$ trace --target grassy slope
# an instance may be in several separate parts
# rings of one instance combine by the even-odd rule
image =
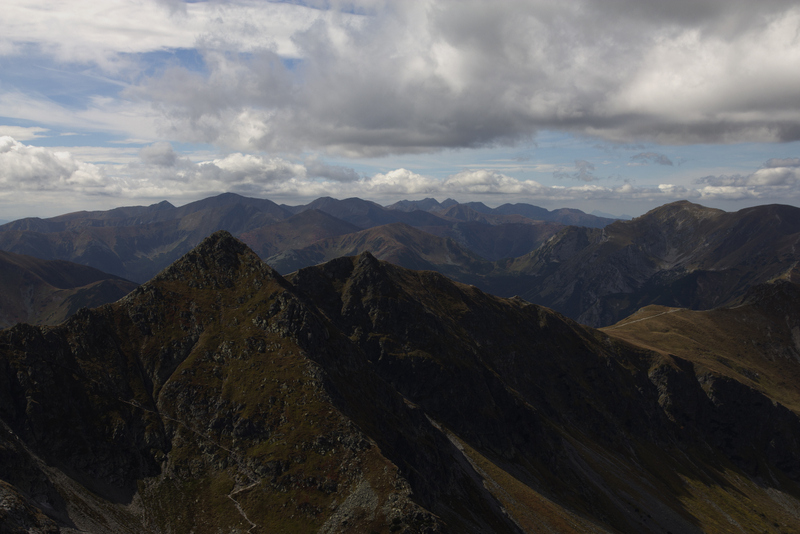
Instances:
[[[798,285],[789,281],[758,287],[754,298],[738,306],[704,311],[695,311],[657,306],[649,306],[603,331],[614,337],[660,352],[673,354],[698,364],[700,371],[706,370],[732,378],[760,391],[796,412],[800,413],[800,354],[800,314],[797,307]]]

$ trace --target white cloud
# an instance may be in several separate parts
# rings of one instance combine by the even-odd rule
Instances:
[[[403,168],[384,173],[378,173],[370,177],[366,177],[359,181],[359,185],[372,193],[393,194],[423,194],[437,192],[441,185],[439,181],[426,177]]]
[[[70,109],[49,99],[17,91],[0,93],[0,116],[16,118],[69,129],[76,129],[134,136],[149,142],[160,138],[157,125],[159,114],[148,102],[124,101],[107,97],[93,97],[84,109]]]
[[[227,183],[232,183],[237,185],[246,184],[266,184],[284,181],[293,178],[306,178],[306,168],[302,165],[293,163],[280,158],[267,158],[237,153],[200,165],[200,169],[212,166],[222,171],[222,179]]]
[[[659,2],[636,0],[508,0],[500,2],[442,0],[330,2],[311,2],[311,6],[248,0],[181,3],[177,0],[122,0],[114,2],[13,0],[4,4],[0,27],[0,54],[15,55],[34,49],[64,63],[91,64],[131,88],[112,98],[97,97],[82,109],[68,109],[22,91],[0,94],[0,115],[103,131],[152,141],[165,138],[214,144],[233,151],[297,154],[314,149],[351,157],[430,152],[443,149],[513,144],[547,128],[597,136],[616,142],[653,141],[672,144],[700,142],[777,141],[800,139],[800,70],[799,8],[795,0]],[[151,69],[143,53],[195,49],[205,62],[201,69],[179,66]],[[633,163],[660,163],[665,160],[642,158]],[[591,173],[578,171],[579,180],[591,179]]]
[[[708,184],[702,190],[717,191],[724,191],[729,195],[735,195],[737,191],[745,197],[760,198],[774,198],[795,199],[800,197],[800,192],[797,187],[800,183],[800,158],[774,158],[767,161],[763,167],[748,175],[736,175],[706,176],[695,181],[699,184]]]
[[[64,190],[111,193],[116,189],[106,178],[98,167],[74,159],[70,153],[62,151],[54,152],[44,148],[26,146],[8,136],[2,136],[0,140],[0,189],[20,191],[45,191]]]
[[[497,200],[573,204],[584,201],[621,202],[641,201],[663,203],[686,198],[703,202],[753,200],[800,201],[800,162],[794,158],[774,159],[750,175],[706,177],[691,185],[664,183],[654,185],[582,183],[574,186],[562,185],[548,186],[534,180],[517,179],[492,169],[466,169],[442,179],[401,168],[365,176],[353,176],[348,169],[329,165],[317,158],[295,161],[281,157],[237,153],[196,161],[179,154],[167,143],[156,143],[140,149],[84,149],[80,156],[97,159],[94,164],[66,150],[28,146],[5,135],[0,138],[0,206],[32,205],[39,198],[51,198],[56,210],[61,199],[61,213],[74,209],[85,209],[98,195],[115,199],[105,209],[124,203],[150,203],[164,199],[180,203],[227,191],[293,203],[324,196],[343,198],[354,196],[389,203],[405,198],[428,196],[467,198],[491,197]],[[101,163],[106,150],[127,150],[127,164]],[[327,174],[316,172],[313,168],[326,170]]]
[[[33,44],[62,61],[98,64],[112,73],[125,64],[120,55],[138,54],[169,49],[191,49],[200,43],[205,47],[240,52],[268,49],[287,57],[297,57],[300,53],[292,39],[294,34],[310,29],[317,20],[335,17],[341,24],[358,24],[359,16],[336,16],[330,12],[284,3],[260,2],[232,2],[214,1],[187,3],[176,0],[95,2],[83,0],[10,0],[3,3],[3,16],[0,20],[0,53],[10,54],[15,52],[20,44]]]
[[[26,141],[35,139],[45,137],[44,133],[49,131],[48,129],[40,127],[25,127],[4,125],[0,125],[0,136],[6,136],[11,137],[17,140]]]
[[[218,143],[240,150],[281,150],[322,149],[351,157],[432,151],[448,147],[471,147],[495,143],[510,143],[534,134],[540,128],[566,129],[621,141],[648,139],[665,143],[770,141],[800,138],[800,70],[787,67],[800,63],[800,43],[796,38],[800,10],[794,2],[737,3],[735,8],[707,0],[666,8],[656,3],[624,0],[603,4],[583,0],[491,3],[442,1],[387,4],[359,24],[346,24],[333,16],[318,18],[310,30],[294,32],[292,41],[303,61],[299,71],[283,68],[268,51],[257,51],[248,59],[207,54],[211,70],[205,85],[198,87],[195,74],[177,69],[142,86],[138,94],[161,103],[172,132],[187,139]]]

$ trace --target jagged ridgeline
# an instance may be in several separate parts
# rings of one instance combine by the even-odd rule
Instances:
[[[645,350],[518,299],[500,299],[432,272],[412,271],[378,261],[369,254],[340,258],[283,278],[228,233],[218,231],[170,267],[117,303],[82,311],[57,327],[18,325],[0,334],[0,532],[326,532],[787,532],[800,530],[800,423],[796,414],[756,389],[667,353]]]

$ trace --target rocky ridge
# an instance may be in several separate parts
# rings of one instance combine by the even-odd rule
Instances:
[[[746,531],[787,531],[800,528],[800,419],[766,392],[672,354],[636,347],[520,299],[500,299],[432,272],[410,271],[378,260],[369,253],[336,259],[283,278],[228,233],[216,233],[173,265],[117,303],[78,313],[60,327],[19,326],[0,332],[0,491],[0,525],[10,532],[468,532],[728,532],[732,523]]]

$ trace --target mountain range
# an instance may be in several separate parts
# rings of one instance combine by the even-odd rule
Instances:
[[[682,201],[662,206],[630,221],[618,221],[601,229],[569,227],[529,254],[502,263],[495,279],[530,301],[553,308],[585,324],[596,326],[610,325],[651,303],[702,310],[733,303],[755,285],[778,279],[800,281],[800,209],[792,206],[768,205],[745,209],[731,213]],[[516,273],[520,280],[508,279],[508,273]],[[504,294],[500,287],[495,292]]]
[[[565,226],[578,220],[587,225],[601,227],[613,220],[585,214],[577,210],[557,210],[553,212],[527,204],[505,205],[493,210],[479,203],[464,204],[448,203],[449,209],[441,209],[441,205],[431,205],[431,211],[391,209],[357,198],[342,200],[325,197],[303,206],[279,205],[269,200],[249,198],[227,193],[175,208],[166,201],[149,206],[126,207],[96,212],[77,212],[47,219],[31,218],[22,219],[0,226],[0,249],[45,259],[60,259],[91,266],[112,274],[141,283],[148,280],[216,230],[225,230],[243,238],[265,258],[287,251],[302,249],[320,239],[345,235],[383,225],[402,223],[440,236],[453,238],[462,246],[491,260],[530,252]],[[534,214],[540,218],[530,219],[522,213]],[[491,245],[497,241],[504,241],[506,245]]]
[[[282,275],[338,257],[370,251],[378,258],[409,268],[434,270],[498,296],[516,296],[550,307],[582,323],[595,327],[611,325],[650,303],[701,310],[732,303],[754,285],[779,278],[797,280],[800,209],[781,205],[760,206],[730,213],[683,201],[665,205],[629,221],[612,221],[567,209],[550,211],[527,204],[508,204],[492,209],[480,203],[439,202],[435,200],[405,201],[386,207],[356,198],[341,200],[322,198],[304,206],[288,206],[226,193],[177,208],[165,202],[146,207],[130,207],[101,212],[80,212],[47,219],[23,219],[0,226],[0,250],[51,260],[69,260],[141,283],[179,258],[213,231],[224,229],[239,237]]]
[[[785,277],[752,286],[732,306],[704,312],[652,306],[604,330],[596,330],[519,298],[499,298],[431,271],[413,271],[379,260],[369,252],[338,258],[282,276],[228,232],[216,232],[145,284],[113,304],[80,311],[58,326],[19,325],[0,331],[0,523],[4,532],[693,532],[788,532],[800,530],[800,424],[795,376],[800,355],[800,288]]]

